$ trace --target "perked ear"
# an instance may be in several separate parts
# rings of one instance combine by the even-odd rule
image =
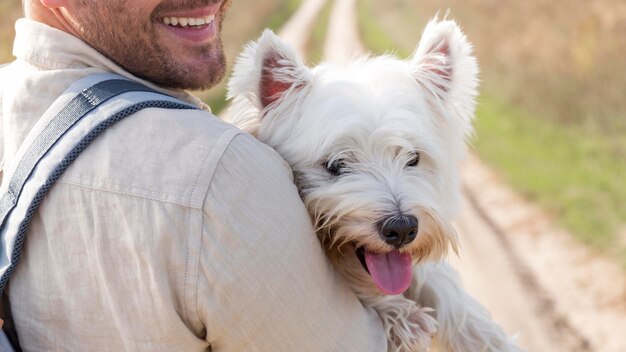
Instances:
[[[472,47],[458,25],[454,21],[448,20],[439,21],[436,17],[429,22],[424,31],[420,42],[411,60],[412,75],[425,90],[441,101],[445,107],[452,109],[453,113],[457,114],[464,120],[468,121],[472,118],[475,107],[475,99],[477,94],[478,70],[476,59],[472,54]]]
[[[260,110],[271,108],[278,100],[292,92],[305,86],[308,79],[308,69],[296,54],[293,48],[279,38],[271,30],[265,30],[257,42],[250,43],[239,57],[235,65],[232,77],[228,85],[229,91],[228,98],[245,96]]]

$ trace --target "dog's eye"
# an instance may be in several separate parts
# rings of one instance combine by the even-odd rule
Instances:
[[[418,165],[420,160],[420,155],[418,152],[414,152],[412,153],[411,154],[411,159],[407,162],[406,166],[409,167],[414,167]]]
[[[333,176],[337,176],[341,175],[344,171],[346,166],[344,161],[341,159],[335,159],[337,160],[328,161],[325,165],[326,170]]]

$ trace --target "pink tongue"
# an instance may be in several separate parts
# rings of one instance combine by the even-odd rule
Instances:
[[[393,251],[385,254],[376,254],[365,250],[365,258],[366,264],[373,280],[377,286],[384,294],[391,295],[395,295],[400,294],[407,290],[410,285],[412,278],[412,260],[410,255],[401,253],[397,251]]]

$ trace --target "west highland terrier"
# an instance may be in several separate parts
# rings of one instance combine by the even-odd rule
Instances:
[[[459,163],[466,154],[466,139],[471,135],[477,84],[477,64],[470,44],[455,22],[435,19],[427,25],[416,51],[408,61],[389,56],[360,58],[342,68],[328,63],[311,68],[305,66],[292,48],[267,30],[257,42],[249,44],[239,58],[229,85],[229,97],[233,99],[231,110],[232,122],[274,148],[291,166],[302,198],[311,215],[321,242],[333,262],[362,302],[378,311],[387,332],[389,351],[427,351],[431,346],[440,351],[519,351],[514,343],[490,317],[488,312],[464,291],[455,272],[444,259],[449,248],[457,249],[457,236],[451,222],[459,212],[460,196]]]

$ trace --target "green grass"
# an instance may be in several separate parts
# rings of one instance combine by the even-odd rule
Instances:
[[[483,93],[479,100],[475,126],[478,138],[473,142],[479,155],[498,170],[505,180],[529,199],[536,202],[553,215],[560,224],[569,230],[581,241],[604,253],[611,255],[626,266],[626,245],[624,240],[626,228],[626,159],[621,148],[616,148],[614,141],[608,141],[601,132],[592,130],[582,125],[567,125],[554,119],[546,118],[530,113],[522,107],[508,102],[508,98],[495,92]],[[359,28],[365,45],[371,50],[378,53],[394,50],[404,56],[410,54],[417,42],[407,41],[400,44],[401,32],[413,27],[418,20],[405,13],[399,13],[385,17],[380,15],[378,5],[372,0],[358,0]],[[392,25],[381,18],[391,18],[399,22]],[[402,2],[396,1],[397,11],[402,11]],[[407,23],[402,23],[398,18],[405,18]]]
[[[588,133],[577,127],[566,127],[530,114],[519,108],[498,101],[492,97],[484,96],[479,101],[476,123],[477,137],[475,145],[480,155],[500,170],[507,181],[529,198],[536,201],[556,216],[557,220],[584,242],[604,250],[619,252],[624,249],[614,247],[620,227],[626,223],[626,162],[613,153],[613,148],[600,135]]]

